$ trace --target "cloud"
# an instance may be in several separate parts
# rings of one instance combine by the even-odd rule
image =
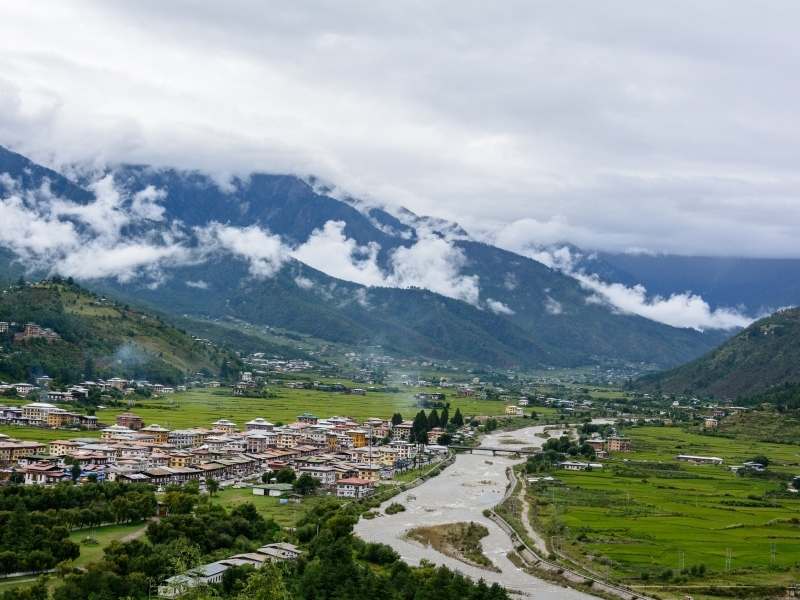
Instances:
[[[589,4],[512,2],[488,17],[482,4],[446,0],[433,6],[346,0],[332,4],[265,6],[254,0],[235,0],[198,6],[183,2],[88,3],[51,1],[6,3],[0,28],[0,141],[50,164],[125,162],[197,168],[226,176],[258,170],[317,175],[351,193],[459,222],[474,233],[528,226],[537,244],[566,241],[590,248],[621,251],[631,248],[704,255],[800,256],[800,179],[795,158],[800,136],[794,117],[799,98],[800,41],[793,26],[800,14],[798,3],[780,0],[767,12],[755,3],[706,2]]]
[[[574,274],[580,283],[618,311],[637,315],[676,327],[691,328],[699,330],[714,329],[729,330],[748,326],[754,320],[733,309],[727,308],[718,308],[713,310],[701,296],[689,293],[672,294],[667,299],[659,296],[648,297],[646,288],[640,284],[632,287],[617,283],[607,283],[600,280],[596,275]]]
[[[515,314],[515,312],[503,302],[489,298],[485,301],[487,306],[494,314],[511,315]]]
[[[460,274],[467,260],[462,251],[446,240],[423,230],[418,230],[418,240],[408,247],[400,246],[390,253],[386,269],[380,267],[378,257],[382,247],[374,242],[362,246],[344,234],[345,223],[340,221],[328,221],[322,229],[315,230],[306,242],[293,250],[292,255],[295,259],[337,278],[369,286],[394,287],[402,288],[419,287],[478,306],[480,293],[478,277]]]
[[[528,256],[550,267],[561,271],[577,280],[584,288],[592,293],[587,302],[605,305],[618,312],[637,315],[675,327],[701,330],[714,329],[729,330],[744,327],[756,320],[733,308],[721,307],[714,309],[699,295],[689,292],[672,294],[668,297],[648,296],[646,288],[642,285],[627,286],[623,284],[605,282],[596,274],[588,273],[577,265],[582,255],[565,246],[545,248],[529,246],[526,251]],[[545,298],[545,309],[549,314],[556,315],[563,313],[562,305],[549,295]]]
[[[215,222],[203,228],[195,228],[195,233],[206,253],[224,251],[248,261],[250,274],[256,278],[269,278],[274,276],[290,257],[286,248],[279,237],[257,226],[252,226],[241,228],[224,225]]]
[[[562,304],[547,294],[545,301],[545,309],[548,314],[553,315],[559,315],[563,314],[563,308]]]
[[[374,242],[366,246],[361,246],[354,240],[346,237],[344,233],[345,223],[341,221],[327,221],[323,228],[314,230],[306,242],[291,251],[294,258],[314,268],[334,277],[368,286],[378,286],[387,285],[386,277],[377,263],[377,257],[381,247]]]
[[[203,280],[188,280],[184,282],[188,287],[205,290],[209,289],[209,284]]]

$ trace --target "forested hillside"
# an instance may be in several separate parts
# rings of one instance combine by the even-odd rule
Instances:
[[[687,393],[725,398],[736,398],[756,395],[785,384],[800,383],[800,308],[780,311],[755,323],[710,353],[690,363],[666,372],[644,378],[638,383],[641,388],[670,393]]]
[[[60,383],[69,383],[85,379],[115,376],[148,379],[163,383],[177,383],[187,375],[201,370],[214,377],[238,370],[238,359],[233,353],[194,339],[187,333],[173,327],[160,318],[90,293],[73,283],[59,280],[34,284],[14,284],[0,293],[0,321],[10,323],[8,331],[1,333],[0,380],[23,381],[46,373]],[[23,332],[26,323],[33,323],[56,332],[57,338],[31,337],[23,340],[15,335]]]

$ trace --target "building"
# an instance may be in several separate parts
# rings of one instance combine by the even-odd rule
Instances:
[[[24,342],[28,340],[40,338],[52,342],[60,339],[59,335],[51,329],[42,327],[35,323],[27,323],[24,327],[23,331],[19,332],[14,335],[14,342]]]
[[[160,444],[164,444],[168,443],[170,430],[157,424],[152,424],[140,429],[140,433],[144,433],[153,436],[155,443]]]
[[[284,483],[277,483],[273,484],[270,484],[253,487],[253,495],[276,497],[282,497],[291,494],[293,490],[292,484]]]
[[[69,476],[65,473],[63,469],[49,462],[42,462],[29,465],[24,469],[24,481],[26,485],[47,485],[69,480]]]
[[[362,429],[351,429],[346,431],[346,434],[351,438],[352,442],[352,447],[357,448],[365,447],[367,444],[367,432]]]
[[[271,562],[295,560],[300,556],[301,552],[295,545],[283,542],[281,543],[275,543],[266,545],[258,549],[257,553],[264,555]]]
[[[360,499],[369,495],[373,492],[375,483],[372,480],[355,477],[340,479],[336,484],[336,496],[342,498],[351,498]]]
[[[688,462],[694,464],[703,464],[722,465],[724,461],[722,458],[710,456],[681,455],[680,455],[676,456],[676,460],[684,462]]]
[[[392,431],[392,440],[407,441],[410,439],[410,436],[413,425],[412,421],[403,421],[403,422],[393,426]]]
[[[229,434],[235,433],[237,431],[237,427],[235,423],[227,419],[220,419],[212,423],[212,427],[216,430]]]
[[[272,431],[274,428],[274,424],[261,417],[258,417],[254,419],[245,423],[245,430],[249,432],[252,431]]]
[[[521,406],[511,405],[507,405],[505,408],[505,414],[511,416],[517,417],[521,417],[525,414]]]
[[[618,436],[609,436],[607,444],[607,451],[612,452],[630,452],[632,449],[632,443],[630,438]]]
[[[707,429],[717,429],[719,425],[719,423],[718,419],[712,417],[708,417],[704,419],[704,428]]]
[[[305,412],[297,417],[297,422],[312,425],[316,425],[320,419],[311,413]]]
[[[319,481],[322,486],[327,487],[333,486],[336,482],[336,472],[332,466],[322,465],[308,465],[310,466],[301,467],[298,471],[299,475],[307,474]]]
[[[518,401],[518,406],[522,407],[526,407],[529,406],[529,399],[526,397],[520,397]]]
[[[130,439],[135,432],[131,429],[127,427],[119,425],[113,425],[101,430],[101,439],[105,440],[120,439]]]
[[[144,426],[143,419],[139,416],[129,412],[119,414],[116,418],[116,424],[123,427],[136,431],[141,430]]]
[[[572,471],[583,471],[595,469],[602,469],[603,465],[599,463],[580,462],[572,461],[564,461],[558,463],[559,468]]]
[[[0,464],[6,465],[15,463],[20,459],[38,454],[43,453],[45,449],[45,445],[37,442],[27,441],[21,441],[6,439],[0,441]]]
[[[22,407],[22,415],[23,419],[27,419],[29,421],[37,421],[43,424],[47,422],[47,417],[50,412],[56,410],[60,410],[54,405],[49,403],[37,402],[32,402]]]

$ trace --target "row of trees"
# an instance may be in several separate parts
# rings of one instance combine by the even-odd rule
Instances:
[[[415,417],[412,424],[411,437],[410,441],[420,443],[427,443],[428,439],[428,433],[435,428],[440,428],[448,432],[443,442],[447,443],[449,440],[449,434],[464,425],[464,419],[458,407],[451,420],[449,414],[449,410],[446,406],[440,413],[435,409],[431,410],[426,416],[425,410],[420,410]]]

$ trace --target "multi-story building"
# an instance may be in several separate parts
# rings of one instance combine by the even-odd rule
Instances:
[[[170,430],[157,424],[152,424],[140,429],[140,432],[152,435],[156,444],[164,444],[168,443],[169,439]]]
[[[141,430],[144,426],[144,420],[139,416],[130,412],[125,412],[120,414],[116,418],[116,424],[120,426],[128,428],[135,431]]]

